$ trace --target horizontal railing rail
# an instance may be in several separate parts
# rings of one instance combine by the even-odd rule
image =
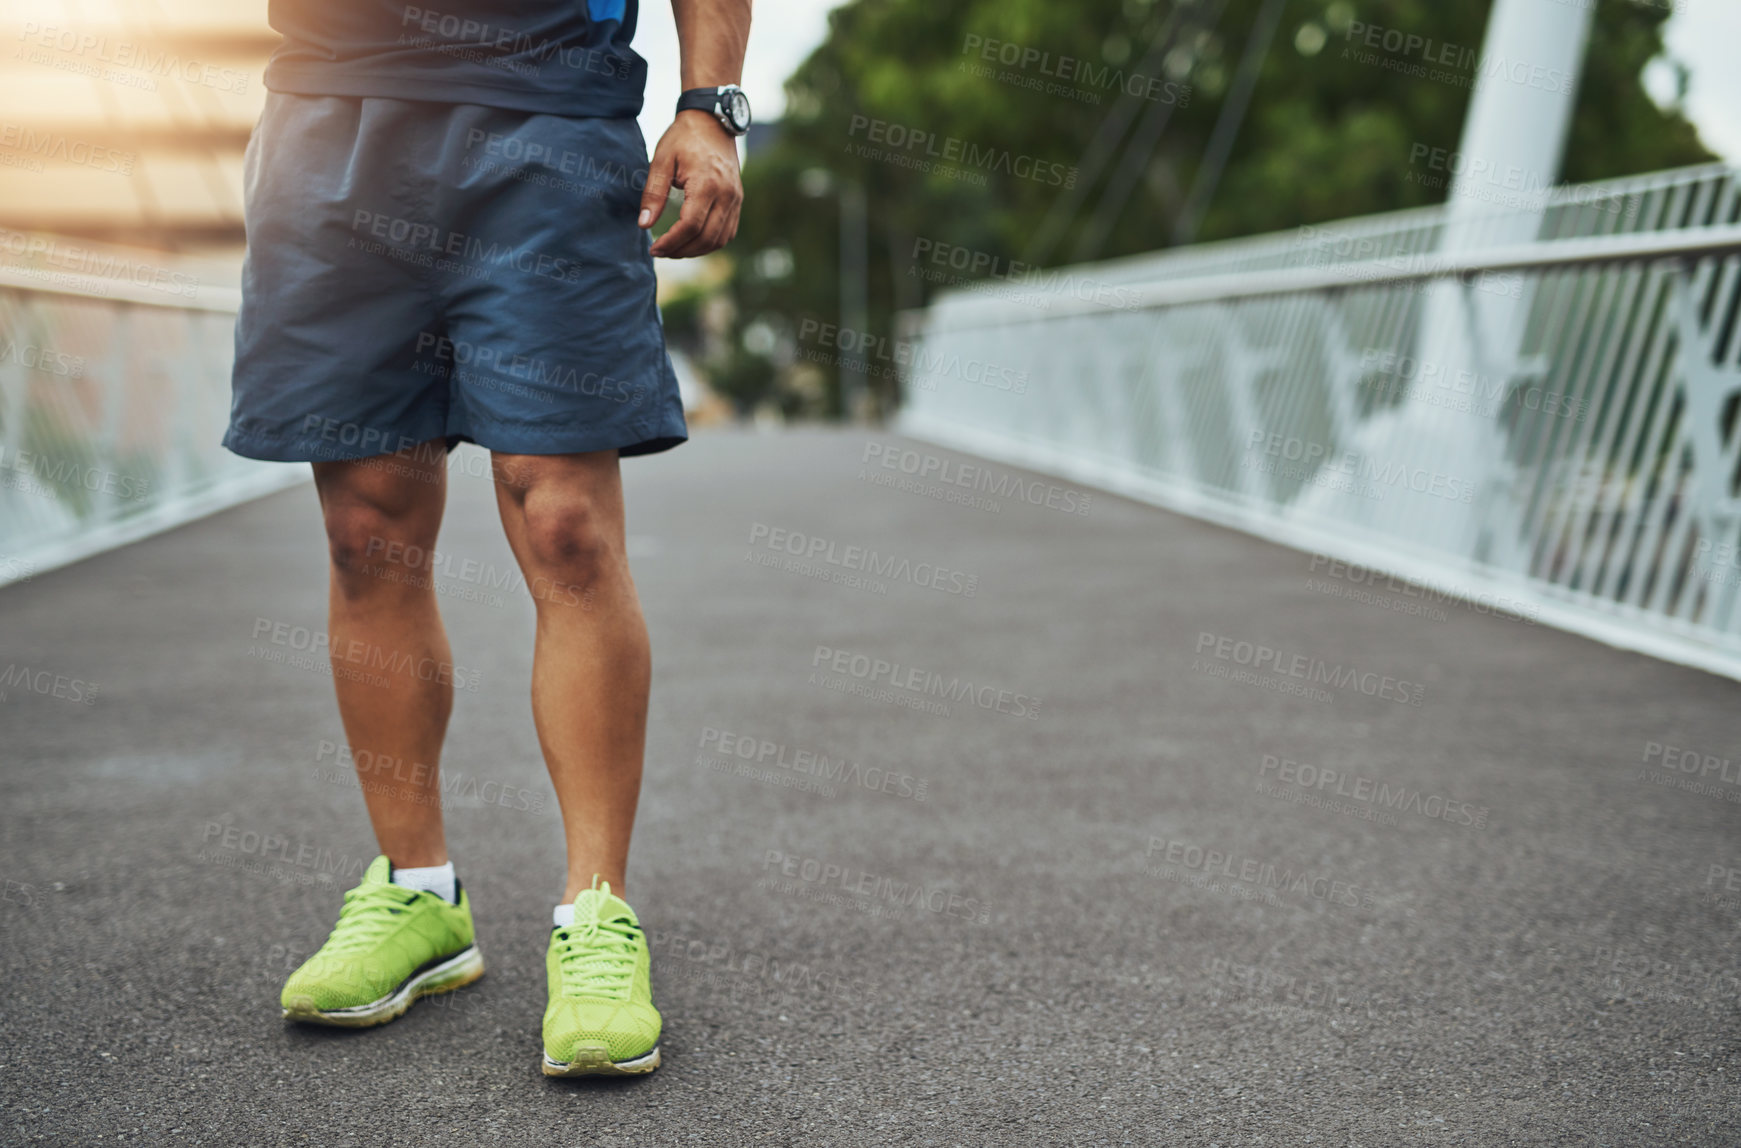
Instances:
[[[1741,224],[1711,229],[1686,229],[1610,237],[1544,241],[1450,254],[1405,257],[1417,265],[1398,267],[1393,259],[1345,263],[1329,267],[1295,268],[1202,276],[1129,287],[1130,299],[1115,309],[1139,310],[1314,292],[1341,291],[1491,273],[1579,268],[1667,259],[1692,260],[1741,254]],[[948,326],[957,330],[1009,321],[1008,305],[1046,301],[1045,293],[1024,294],[1003,289],[980,316],[968,308],[979,301],[965,293]],[[1108,305],[1078,298],[1060,299],[1041,314],[1021,317],[1022,321],[1047,321],[1109,310]]]
[[[240,309],[241,291],[237,288],[198,284],[188,293],[174,292],[122,280],[81,273],[50,270],[46,267],[0,267],[0,289],[5,289],[167,308],[174,310],[198,311],[233,315]]]

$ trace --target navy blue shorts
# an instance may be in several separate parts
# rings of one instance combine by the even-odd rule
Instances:
[[[647,169],[646,145],[634,119],[573,118],[466,105],[375,98],[301,96],[272,92],[249,147],[245,163],[247,248],[236,337],[232,414],[224,445],[239,455],[278,462],[370,458],[439,438],[511,453],[556,454],[615,449],[626,456],[669,449],[687,438],[677,383],[665,349],[648,234],[635,226]]]

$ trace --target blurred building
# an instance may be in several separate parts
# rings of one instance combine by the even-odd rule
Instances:
[[[263,66],[279,38],[266,23],[266,0],[7,0],[0,12],[0,221],[7,233],[31,232],[233,260],[242,247],[242,160],[249,133],[264,103]]]

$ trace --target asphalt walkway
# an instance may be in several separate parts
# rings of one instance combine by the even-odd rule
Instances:
[[[459,455],[437,579],[463,677],[445,764],[452,854],[474,898],[487,977],[376,1031],[307,1030],[279,1020],[278,985],[321,940],[373,848],[313,633],[324,627],[324,551],[312,490],[305,486],[0,591],[0,879],[0,1142],[61,1144],[1060,1145],[1736,1144],[1741,1141],[1737,928],[1741,921],[1741,762],[1736,684],[1389,584],[1247,536],[878,432],[706,433],[672,454],[627,462],[633,564],[654,638],[653,726],[629,892],[655,942],[654,995],[665,1016],[665,1067],[644,1081],[551,1081],[538,1072],[547,913],[562,879],[559,829],[528,715],[531,608],[496,524],[488,484]]]

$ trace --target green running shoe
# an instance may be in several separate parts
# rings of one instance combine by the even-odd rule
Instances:
[[[468,897],[456,881],[459,903],[454,906],[437,894],[392,885],[390,861],[385,855],[375,858],[357,887],[346,892],[339,919],[326,943],[287,980],[280,997],[285,1019],[350,1027],[376,1026],[401,1016],[417,998],[453,990],[481,978],[485,967],[476,943]]]
[[[628,1075],[651,1072],[660,1065],[658,1040],[663,1022],[650,997],[650,949],[633,910],[605,885],[580,892],[574,904],[574,925],[553,928],[547,953],[549,1001],[543,1020],[543,1072],[549,1076]]]

